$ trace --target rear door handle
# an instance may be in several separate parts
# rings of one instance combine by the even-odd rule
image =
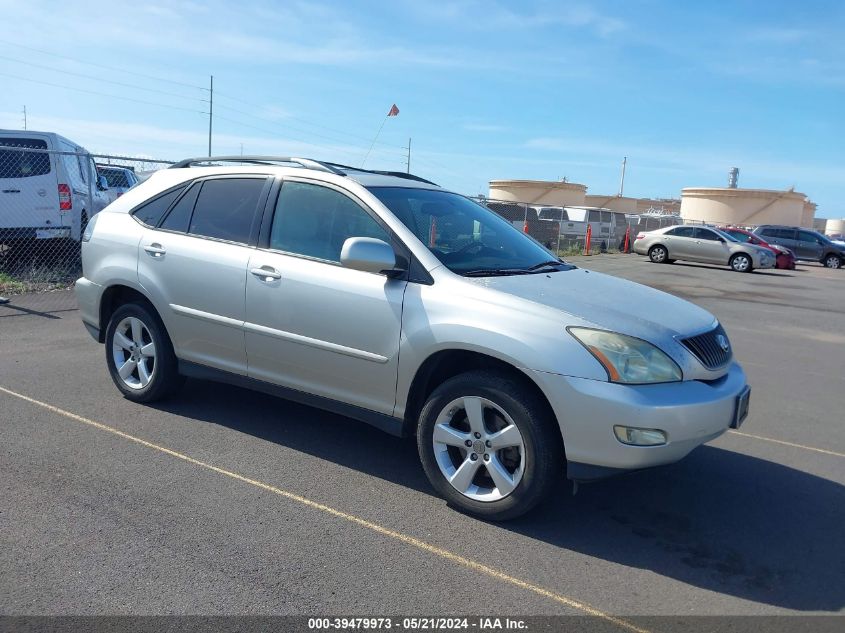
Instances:
[[[4,188],[3,193],[20,193],[20,190],[18,189],[5,189]]]
[[[162,244],[154,243],[144,247],[144,250],[151,256],[155,258],[160,258],[165,255],[166,251],[161,245]]]
[[[282,275],[277,271],[271,267],[267,266],[265,267],[261,267],[251,268],[250,273],[260,278],[265,281],[278,280],[282,278]]]

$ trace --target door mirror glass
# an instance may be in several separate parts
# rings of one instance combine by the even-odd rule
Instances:
[[[393,248],[383,240],[365,237],[350,237],[344,241],[340,256],[341,264],[348,268],[377,274],[382,272],[395,270],[396,258]]]

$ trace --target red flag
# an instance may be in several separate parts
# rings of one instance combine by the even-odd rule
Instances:
[[[399,110],[396,104],[394,103],[389,111],[387,117],[396,116],[399,114]]]

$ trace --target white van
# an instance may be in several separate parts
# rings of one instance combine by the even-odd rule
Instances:
[[[0,129],[0,243],[64,238],[79,242],[83,230],[89,219],[108,204],[106,179],[98,177],[93,159],[86,149],[55,133]]]

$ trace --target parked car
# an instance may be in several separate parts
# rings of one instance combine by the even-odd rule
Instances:
[[[735,272],[751,272],[755,269],[772,268],[775,264],[775,258],[772,252],[768,249],[739,241],[735,238],[714,228],[684,225],[664,228],[644,233],[639,233],[634,242],[633,249],[636,253],[648,256],[654,263],[672,263],[677,260],[682,260],[731,266]]]
[[[187,160],[157,172],[89,222],[82,247],[83,275],[75,284],[82,320],[95,339],[105,345],[107,367],[118,390],[130,401],[153,402],[177,391],[184,375],[217,380],[268,392],[362,420],[396,435],[416,435],[420,458],[433,487],[455,507],[488,519],[508,519],[526,512],[548,494],[564,471],[576,482],[673,462],[745,419],[750,392],[723,328],[710,312],[666,293],[566,264],[490,209],[411,174],[369,171],[305,159],[234,156]],[[201,167],[210,161],[236,165]]]
[[[839,269],[845,264],[845,247],[833,243],[830,239],[818,232],[805,228],[774,225],[760,225],[753,230],[754,234],[761,237],[771,244],[777,244],[788,248],[794,252],[796,259],[801,260],[818,262],[829,268]]]
[[[11,243],[34,240],[71,239],[78,242],[88,220],[109,204],[106,195],[107,181],[98,179],[93,159],[84,148],[55,133],[13,130],[0,130],[0,242]]]
[[[775,267],[779,269],[787,269],[791,270],[795,268],[795,255],[787,248],[783,246],[775,244],[769,244],[760,237],[747,230],[735,227],[719,227],[719,230],[733,237],[739,241],[766,248],[772,252],[775,256],[776,263]]]
[[[110,165],[98,165],[97,166],[98,173],[106,178],[108,185],[107,195],[110,203],[125,193],[132,187],[138,184],[138,179],[132,169]]]

